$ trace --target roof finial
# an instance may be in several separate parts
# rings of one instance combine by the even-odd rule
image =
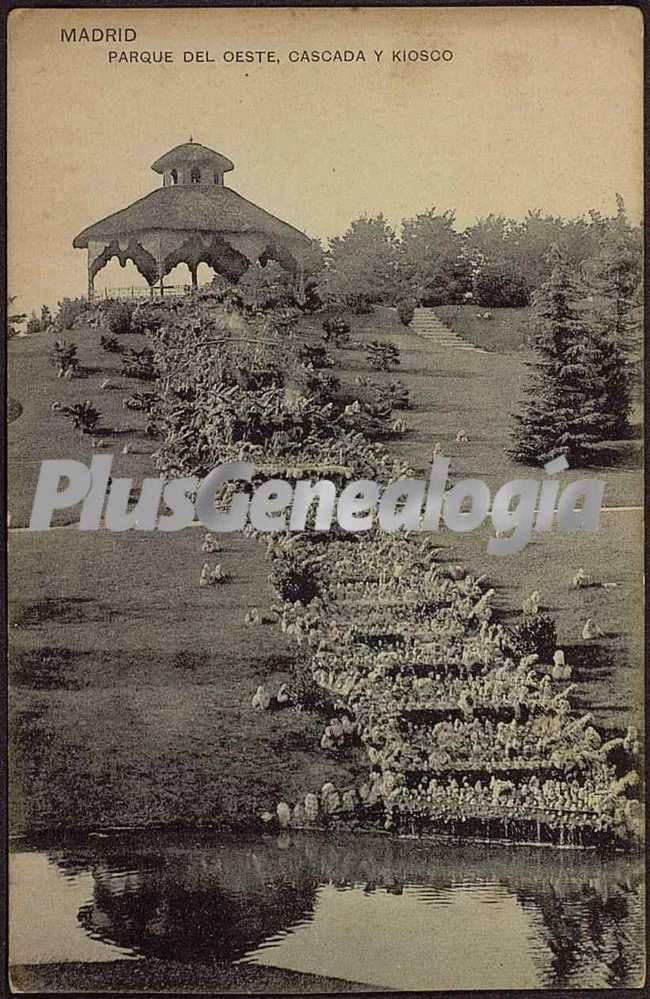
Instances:
[[[193,143],[193,136],[194,135],[190,134],[189,142],[192,143]]]

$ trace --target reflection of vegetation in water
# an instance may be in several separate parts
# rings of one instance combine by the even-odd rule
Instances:
[[[541,933],[552,955],[551,963],[553,984],[560,988],[613,988],[639,984],[642,978],[640,885],[627,878],[608,884],[600,884],[588,881],[575,885],[571,891],[559,892],[550,883],[547,892],[541,894],[534,900],[541,913]]]
[[[92,900],[80,909],[78,918],[85,930],[92,936],[148,956],[184,962],[206,962],[237,959],[269,938],[312,915],[318,881],[304,870],[298,879],[290,878],[273,868],[268,856],[261,858],[257,851],[238,851],[227,865],[208,855],[176,856],[171,863],[154,863],[139,870],[116,874],[115,868],[133,866],[133,858],[110,857],[110,861],[93,864],[91,868],[95,883]]]
[[[89,935],[148,956],[187,962],[235,960],[281,932],[312,918],[318,885],[359,886],[367,893],[381,891],[400,896],[405,887],[429,889],[416,894],[422,905],[435,904],[436,889],[446,896],[457,885],[498,886],[510,893],[529,914],[534,931],[531,953],[539,971],[540,985],[563,987],[612,987],[639,984],[642,958],[641,864],[628,856],[606,860],[596,855],[520,849],[512,850],[476,846],[457,849],[422,842],[369,837],[330,840],[285,834],[281,839],[183,848],[168,844],[156,855],[136,843],[104,844],[95,850],[82,849],[54,854],[58,866],[67,871],[91,870],[95,881],[94,899],[80,909],[79,920]]]

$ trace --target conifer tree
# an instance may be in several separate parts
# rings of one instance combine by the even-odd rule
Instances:
[[[593,456],[596,445],[607,437],[608,419],[601,406],[605,385],[603,375],[605,359],[602,338],[598,336],[589,312],[577,304],[582,297],[580,289],[565,261],[555,249],[555,262],[550,279],[533,295],[532,338],[536,355],[526,393],[527,399],[523,413],[515,415],[510,453],[516,460],[526,464],[541,465],[563,454],[572,466],[588,463]]]
[[[641,305],[640,296],[642,265],[642,251],[640,233],[632,228],[627,218],[623,199],[617,194],[617,215],[604,226],[600,241],[600,250],[586,264],[585,273],[591,304],[591,316],[595,332],[602,342],[603,352],[602,375],[604,386],[600,403],[602,411],[609,416],[608,439],[615,440],[627,437],[630,431],[629,421],[633,372],[632,352],[641,353]]]

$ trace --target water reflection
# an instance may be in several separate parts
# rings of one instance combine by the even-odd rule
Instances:
[[[32,855],[48,859],[62,888],[83,878],[93,889],[75,914],[86,938],[123,953],[184,963],[191,984],[193,965],[240,961],[338,977],[382,987],[411,989],[573,987],[590,988],[638,985],[642,977],[642,865],[638,859],[619,857],[604,861],[597,856],[566,851],[439,846],[387,838],[322,839],[300,835],[243,842],[143,844],[137,841],[94,840],[91,845],[49,849]],[[20,947],[15,960],[38,963],[49,959],[38,952],[37,935],[30,959]],[[34,896],[29,900],[33,919],[50,903],[50,897]],[[70,943],[67,960],[97,960],[75,954]]]

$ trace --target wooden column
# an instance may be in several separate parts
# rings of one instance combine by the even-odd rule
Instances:
[[[161,299],[164,295],[163,274],[163,267],[161,243],[161,236],[158,232],[157,253],[157,262],[158,276],[160,284],[160,291]]]
[[[88,249],[88,254],[87,277],[88,281],[87,288],[87,295],[89,303],[94,297],[94,276],[92,272],[92,266],[93,260],[91,256],[90,246]]]

